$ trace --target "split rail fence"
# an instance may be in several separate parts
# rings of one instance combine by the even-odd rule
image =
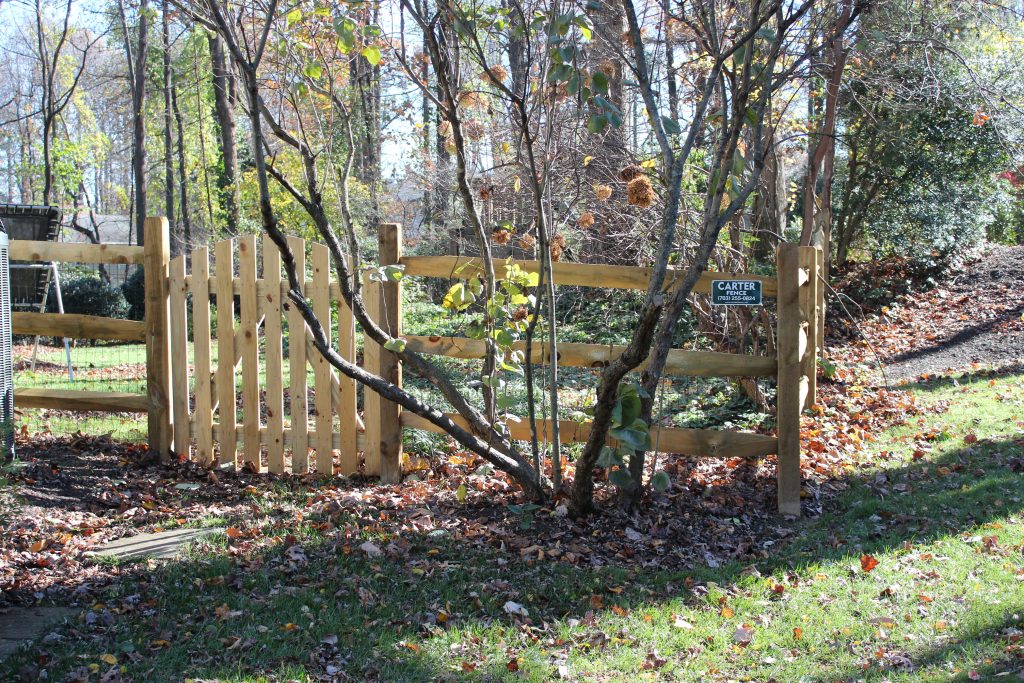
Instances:
[[[13,333],[140,341],[147,343],[147,395],[37,389],[15,390],[15,405],[69,410],[148,411],[149,446],[165,456],[192,458],[204,464],[232,464],[259,471],[330,474],[363,472],[393,483],[401,478],[402,429],[439,430],[434,425],[338,374],[314,348],[299,312],[288,304],[279,251],[268,242],[262,251],[255,236],[239,236],[170,260],[166,220],[157,218],[147,220],[145,247],[76,245],[12,241],[11,259],[144,264],[147,318],[142,322],[42,313],[15,313]],[[783,245],[779,250],[776,277],[707,271],[694,289],[707,294],[714,279],[760,280],[764,296],[777,299],[777,355],[765,356],[682,350],[670,351],[666,376],[777,377],[777,436],[723,430],[655,428],[651,436],[661,452],[710,457],[778,457],[778,500],[781,513],[800,514],[800,413],[814,402],[817,355],[822,343],[823,297],[820,249]],[[307,245],[300,238],[289,239],[306,296],[320,320],[336,319],[334,344],[342,358],[357,362],[357,326],[331,274],[329,249],[323,244],[309,244],[309,275],[306,266]],[[393,336],[406,338],[408,350],[463,359],[483,358],[484,342],[468,338],[402,335],[402,282],[365,282],[364,298],[372,316]],[[405,275],[441,278],[468,278],[480,270],[479,260],[461,256],[403,256],[400,225],[380,225],[379,264],[404,266]],[[556,263],[553,280],[558,285],[644,290],[648,287],[650,268]],[[601,368],[622,352],[622,346],[565,343],[558,346],[558,363],[563,366]],[[402,370],[398,356],[364,337],[362,367],[401,386]],[[584,442],[589,435],[590,423],[559,422],[563,442]],[[529,439],[529,425],[523,422],[508,425],[514,439]],[[548,345],[535,343],[533,362],[551,362]],[[537,261],[516,261],[526,271],[537,271]],[[539,420],[540,429],[550,436],[551,423]]]

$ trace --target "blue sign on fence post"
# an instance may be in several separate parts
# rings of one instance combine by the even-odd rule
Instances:
[[[762,284],[760,280],[712,280],[711,287],[711,305],[740,305],[757,306],[762,305]]]

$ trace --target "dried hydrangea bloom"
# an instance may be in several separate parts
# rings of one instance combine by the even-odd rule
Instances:
[[[651,181],[645,176],[639,176],[630,181],[627,186],[627,200],[629,204],[643,208],[648,208],[653,204],[656,198],[654,190]]]
[[[550,252],[552,261],[559,262],[565,247],[565,238],[561,234],[557,234],[551,239]]]
[[[505,81],[508,77],[508,71],[500,65],[492,65],[480,74],[480,79],[486,82],[499,83]]]
[[[609,185],[597,184],[594,187],[594,191],[596,198],[600,201],[607,201],[612,196],[613,190]]]
[[[508,229],[500,229],[492,232],[492,239],[496,244],[505,245],[512,241],[511,240],[513,235]]]
[[[582,229],[587,229],[592,226],[595,222],[595,218],[593,214],[589,211],[584,213],[579,217],[578,222],[578,226]]]
[[[619,171],[618,176],[620,180],[627,183],[638,177],[643,175],[643,169],[639,166],[635,164],[629,164]]]
[[[536,244],[536,240],[532,234],[526,233],[519,239],[518,243],[521,248],[525,250],[529,250],[533,249]]]

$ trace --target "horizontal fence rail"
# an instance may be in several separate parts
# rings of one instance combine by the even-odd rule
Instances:
[[[65,337],[79,339],[126,341],[140,342],[145,341],[146,329],[145,322],[79,314],[70,314],[31,312],[12,312],[12,332],[16,335],[31,335]]]
[[[164,337],[159,302],[167,303],[162,291],[163,282],[158,267],[145,271],[145,296],[155,302],[155,308],[146,312],[146,321],[134,321],[89,315],[39,312],[12,312],[12,333],[16,335],[30,335],[128,342],[147,342]],[[93,412],[146,412],[149,416],[149,444],[154,450],[165,454],[159,428],[153,427],[166,421],[159,402],[153,399],[159,393],[160,377],[153,375],[155,356],[152,347],[147,347],[147,394],[82,390],[39,388],[15,388],[14,401],[17,408]],[[166,260],[168,251],[167,225],[164,219],[147,219],[145,227],[146,246],[66,243],[12,239],[9,244],[9,260],[40,263],[127,264],[141,265],[151,261],[155,263]]]
[[[672,349],[668,354],[664,375],[713,377],[711,376],[764,377],[773,376],[778,372],[776,357],[735,354],[719,352]],[[463,359],[480,359],[485,357],[486,343],[482,340],[468,338],[415,335],[404,335],[408,349],[421,353]],[[559,343],[557,363],[562,366],[588,368],[602,368],[621,355],[626,347],[618,345],[575,343]],[[536,340],[532,345],[531,358],[534,363],[545,364],[550,362],[550,345]],[[525,351],[525,341],[513,343],[512,349]],[[637,367],[638,372],[646,367],[646,362]]]
[[[554,283],[560,285],[621,289],[647,290],[654,270],[650,267],[557,262],[552,264]],[[441,256],[408,256],[398,259],[398,264],[405,266],[404,274],[452,279],[467,279],[483,272],[481,259],[473,257]],[[767,297],[775,297],[778,290],[776,277],[737,273],[713,272],[704,272],[692,290],[696,293],[706,294],[710,292],[712,280],[757,280],[761,282],[763,295]],[[680,282],[685,273],[680,269],[670,269],[664,288],[669,291]],[[516,260],[512,262],[528,272],[539,273],[540,262],[535,260]],[[495,267],[499,278],[503,277],[504,261],[496,260]]]
[[[61,243],[26,240],[11,240],[9,248],[9,259],[13,261],[30,261],[44,263],[59,262],[97,264],[143,264],[144,260],[145,247],[128,245]]]
[[[146,394],[137,394],[121,392],[101,392],[82,390],[69,390],[34,388],[16,388],[14,394],[16,406],[23,408],[37,408],[63,410],[106,412],[145,412],[148,408],[148,398]]]

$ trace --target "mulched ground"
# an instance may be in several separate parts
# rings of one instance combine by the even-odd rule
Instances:
[[[887,290],[903,288],[908,281],[918,287],[932,284],[932,288],[902,294],[890,303],[869,308],[863,317],[855,306],[846,306],[853,318],[844,319],[842,306],[832,306],[829,312],[834,318],[833,339],[844,345],[832,353],[833,358],[841,360],[861,359],[882,364],[880,381],[894,383],[923,376],[990,365],[1001,366],[1020,364],[1024,359],[1024,246],[991,245],[967,262],[954,264],[940,273],[913,271],[909,263],[898,259],[861,265],[839,284],[841,291],[850,291],[853,297],[868,298],[868,287]]]
[[[615,507],[612,486],[598,486],[604,512],[583,520],[570,519],[559,499],[548,508],[534,509],[512,493],[513,487],[502,474],[480,474],[482,460],[451,448],[397,487],[346,479],[330,480],[204,469],[192,463],[161,464],[142,446],[83,436],[67,439],[42,435],[19,438],[19,455],[29,464],[6,475],[6,485],[0,484],[0,604],[89,604],[99,589],[118,578],[119,567],[90,561],[85,553],[108,540],[217,517],[223,519],[234,546],[244,552],[246,532],[258,518],[285,527],[297,516],[321,515],[346,522],[331,531],[343,542],[369,526],[397,537],[440,533],[464,543],[517,557],[552,560],[587,566],[622,565],[681,569],[698,565],[718,566],[733,559],[754,562],[784,544],[794,531],[776,515],[774,457],[759,461],[663,457],[661,465],[672,477],[670,490],[653,494],[640,511],[629,515]],[[824,384],[817,418],[805,418],[805,515],[817,515],[831,498],[846,488],[851,465],[861,467],[860,448],[875,432],[920,412],[905,392],[862,389],[851,372],[847,380]]]

